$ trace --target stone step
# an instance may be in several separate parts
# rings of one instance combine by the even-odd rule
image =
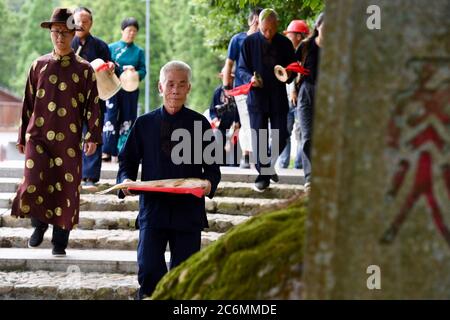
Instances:
[[[73,229],[70,234],[68,250],[77,249],[91,249],[114,250],[136,250],[138,241],[138,237],[139,231],[125,230],[87,230]],[[27,248],[29,238],[33,232],[33,228],[16,228],[0,227],[0,248]],[[201,232],[201,248],[205,247],[220,237],[223,233],[211,232]],[[43,242],[39,248],[51,248],[52,227],[50,226],[45,234]]]
[[[242,169],[235,167],[221,167],[222,181],[237,182],[242,182],[253,183],[257,175],[256,169]],[[0,163],[0,177],[11,178],[23,178],[24,161],[4,161]],[[303,170],[295,169],[276,169],[280,179],[280,183],[285,184],[304,185],[304,175]],[[107,163],[103,163],[102,166],[101,179],[115,179],[117,175],[118,164]]]
[[[81,211],[78,225],[78,229],[87,230],[105,229],[110,230],[115,230],[119,229],[128,230],[135,230],[135,222],[138,212],[134,211]],[[245,221],[249,218],[248,216],[213,214],[207,214],[209,226],[205,231],[210,231],[222,233],[226,232],[232,227]],[[31,223],[30,219],[21,219],[11,216],[11,211],[8,209],[0,209],[0,227],[17,228],[31,228]]]
[[[91,272],[93,273],[52,272],[40,270],[39,271],[13,272],[4,272],[0,271],[0,300],[133,300],[136,293],[139,287],[136,275],[105,273]]]
[[[267,208],[282,203],[285,199],[263,199],[251,198],[229,197],[215,197],[212,199],[206,198],[205,205],[206,211],[209,213],[216,213],[238,215],[250,215],[263,208]],[[105,195],[81,194],[80,209],[82,211],[137,211],[139,207],[139,196],[131,196],[124,199],[120,199],[115,195]],[[10,208],[16,193],[0,193],[0,208]]]
[[[270,199],[274,198],[279,199],[292,197],[300,194],[304,189],[302,185],[284,184],[271,184],[271,187],[262,193],[256,192],[252,189],[253,183],[239,182],[229,182],[225,181],[220,183],[217,189],[216,196],[225,197],[235,197],[258,198],[266,198]],[[5,193],[12,193],[16,192],[18,186],[21,181],[19,178],[0,178],[0,192]],[[99,191],[105,190],[115,184],[115,180],[109,179],[99,181],[96,186]],[[92,194],[92,192],[83,189],[82,194]],[[115,192],[110,193],[115,195]]]
[[[0,270],[9,272],[14,271],[36,271],[41,270],[59,272],[89,272],[110,273],[133,274],[137,274],[137,254],[136,250],[88,250],[68,249],[66,257],[53,257],[50,249],[10,248],[0,248]],[[165,257],[167,264],[170,259],[170,253],[166,252]]]

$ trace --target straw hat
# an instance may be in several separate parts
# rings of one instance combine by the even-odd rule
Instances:
[[[101,59],[99,58],[94,60],[90,63],[95,72],[96,77],[97,81],[97,86],[99,97],[100,99],[105,100],[109,99],[117,93],[121,89],[121,85],[120,81],[114,72],[100,68],[106,63]]]
[[[120,80],[122,85],[122,89],[126,90],[124,91],[132,92],[137,90],[139,86],[139,76],[138,72],[133,69],[125,69],[120,76]]]

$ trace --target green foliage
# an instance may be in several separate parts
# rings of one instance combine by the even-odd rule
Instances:
[[[294,19],[306,19],[312,26],[312,21],[324,7],[324,0],[192,0],[192,3],[207,10],[208,15],[197,15],[193,18],[199,26],[205,31],[205,43],[213,49],[223,52],[227,47],[230,38],[237,33],[248,29],[247,24],[247,18],[250,8],[256,7],[267,8],[272,8],[276,10],[280,19],[280,31],[287,27],[290,21]]]
[[[223,66],[227,47],[230,39],[234,34],[247,29],[247,15],[250,7],[255,6],[276,8],[281,18],[281,28],[285,28],[289,21],[294,18],[313,18],[323,7],[323,0],[157,0],[152,0],[150,19],[150,66],[147,66],[147,75],[150,79],[150,107],[154,108],[161,104],[157,85],[161,66],[170,60],[179,59],[189,63],[193,70],[193,82],[188,104],[195,110],[202,112],[209,106],[215,87],[221,83],[217,76]],[[93,12],[94,20],[92,34],[110,44],[121,39],[120,23],[126,17],[134,16],[141,26],[135,44],[145,49],[145,22],[146,2],[141,0],[100,0],[85,2],[77,0],[0,0],[0,18],[2,22],[2,31],[0,35],[0,85],[8,88],[18,95],[22,94],[28,69],[34,59],[51,51],[52,46],[48,32],[40,28],[39,23],[49,18],[53,8],[60,6],[74,8],[80,5],[88,6]],[[141,81],[139,103],[144,111],[144,81]]]
[[[305,235],[306,208],[307,204],[303,198],[295,201],[284,208],[272,209],[272,212],[264,212],[231,230],[218,240],[206,248],[192,256],[186,261],[163,277],[153,294],[152,299],[265,299],[290,299],[294,286],[300,282],[303,259],[303,251]]]

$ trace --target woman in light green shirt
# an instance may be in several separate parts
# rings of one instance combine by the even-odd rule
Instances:
[[[106,111],[103,132],[103,160],[107,161],[118,155],[128,136],[130,129],[137,117],[139,89],[131,92],[121,89],[118,93],[106,102]],[[135,18],[126,18],[121,22],[122,35],[122,39],[109,45],[112,60],[116,65],[115,71],[118,77],[127,69],[135,70],[139,76],[140,81],[146,76],[145,54],[143,49],[137,46],[134,42],[136,36],[139,30],[139,24]]]

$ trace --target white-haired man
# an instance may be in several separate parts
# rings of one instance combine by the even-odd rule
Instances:
[[[178,178],[200,178],[210,182],[203,193],[212,199],[221,177],[219,166],[215,163],[208,164],[202,159],[200,164],[193,160],[177,164],[172,157],[172,150],[177,143],[171,139],[174,131],[178,129],[187,130],[190,134],[191,142],[202,146],[202,154],[207,144],[202,141],[195,141],[196,136],[202,139],[204,132],[210,128],[210,124],[204,116],[186,107],[185,103],[191,87],[191,69],[186,63],[179,61],[171,61],[162,67],[160,72],[159,91],[163,99],[163,106],[138,118],[132,128],[123,149],[119,155],[119,163],[118,182],[129,180],[136,180],[139,164],[142,163],[141,181]],[[145,193],[140,195],[140,208],[137,221],[139,226],[138,259],[138,280],[140,288],[137,298],[141,299],[151,295],[159,281],[167,271],[164,253],[169,242],[171,254],[170,269],[178,265],[200,249],[201,239],[201,232],[208,224],[205,209],[205,198],[198,198],[188,195],[161,193]],[[200,123],[201,135],[194,134],[194,128],[198,129]],[[194,152],[190,154],[195,157]]]

